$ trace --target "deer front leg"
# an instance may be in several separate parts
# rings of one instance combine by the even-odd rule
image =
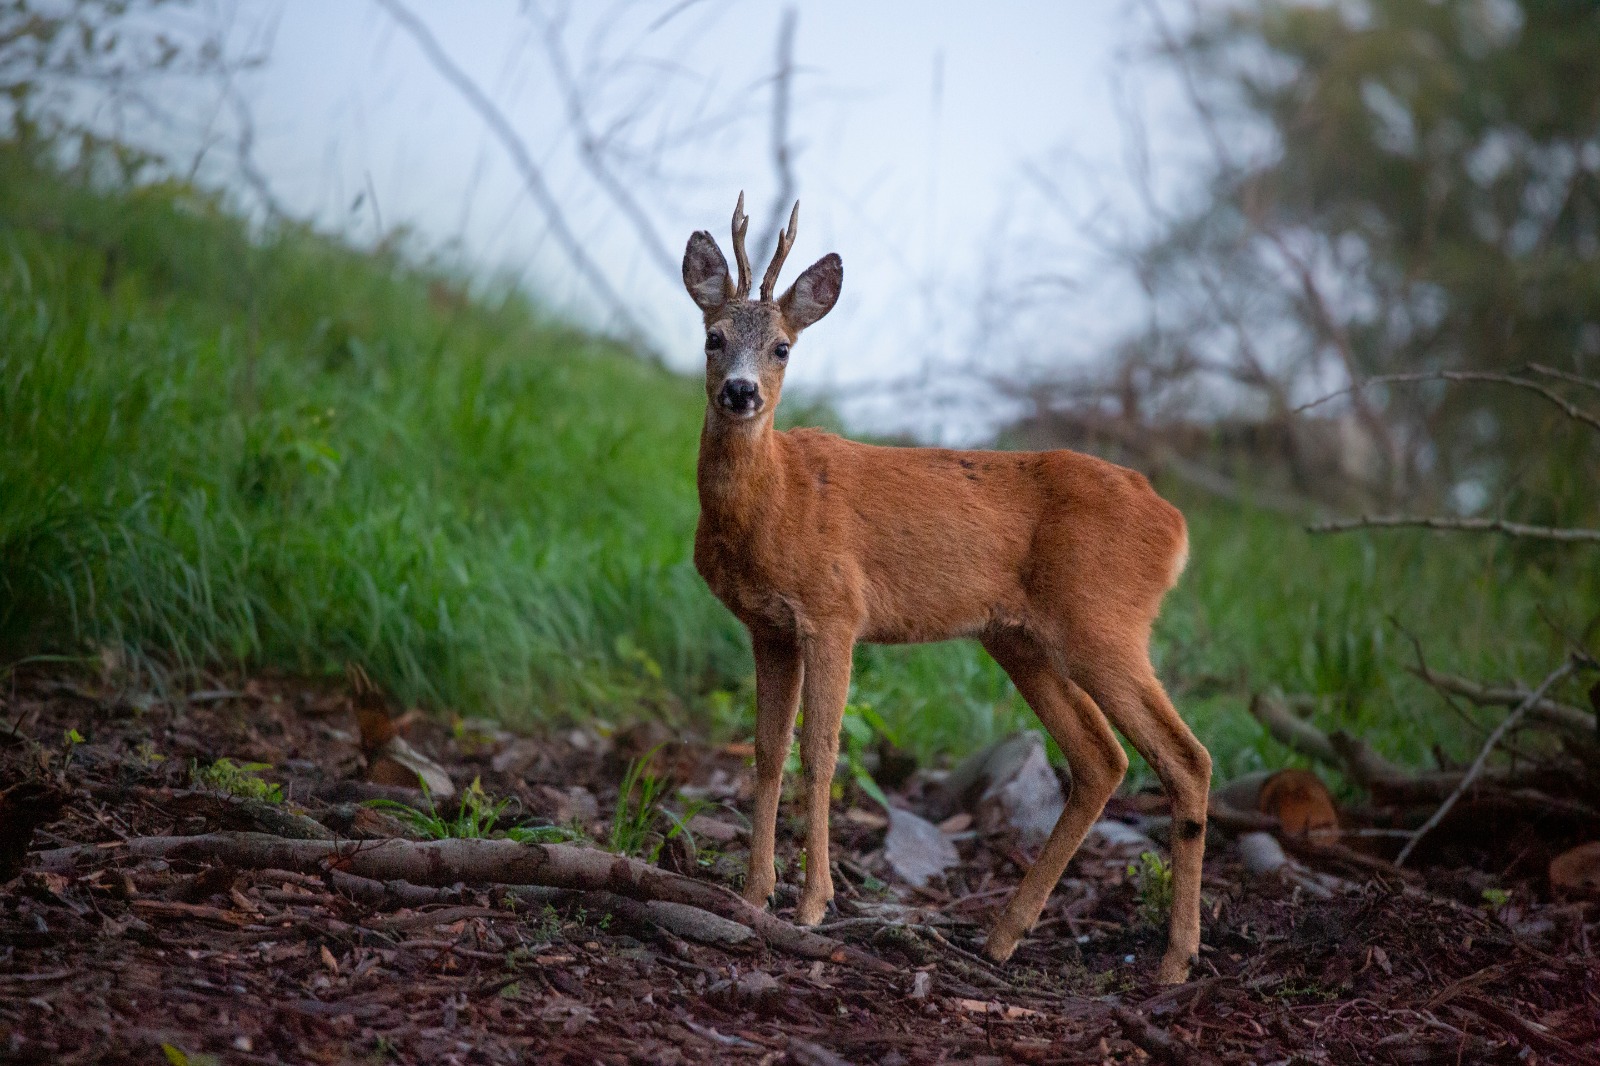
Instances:
[[[833,897],[829,845],[829,817],[832,779],[836,765],[840,730],[850,680],[853,635],[838,637],[821,636],[810,639],[804,647],[804,716],[800,735],[808,817],[805,880],[795,922],[803,926],[816,925],[823,919],[827,904]]]
[[[765,905],[775,886],[775,827],[781,794],[783,769],[792,743],[793,728],[799,704],[802,669],[799,650],[794,640],[751,633],[756,666],[757,703],[755,737],[756,773],[751,849],[744,898],[757,907]]]

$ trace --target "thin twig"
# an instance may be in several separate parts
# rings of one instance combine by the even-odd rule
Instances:
[[[577,270],[621,325],[626,339],[642,353],[660,364],[662,356],[599,266],[589,255],[568,222],[554,194],[524,143],[501,110],[449,56],[429,29],[399,0],[376,0],[396,22],[410,35],[439,74],[452,84],[486,124],[507,152],[531,195],[542,211],[551,233]]]
[[[1592,390],[1600,391],[1600,379],[1590,378],[1541,364],[1535,363],[1529,363],[1523,368],[1524,372],[1530,372],[1551,377]]]
[[[1417,527],[1443,531],[1496,532],[1508,535],[1569,542],[1600,542],[1600,529],[1547,527],[1530,525],[1499,519],[1478,519],[1470,518],[1454,519],[1431,516],[1401,516],[1363,516],[1359,518],[1318,523],[1305,527],[1309,533],[1335,533],[1367,528]]]
[[[778,181],[777,193],[772,202],[771,214],[756,243],[758,254],[763,250],[775,246],[789,205],[795,199],[796,181],[793,168],[793,153],[789,140],[789,120],[794,69],[794,42],[798,13],[792,6],[785,10],[779,30],[777,49],[777,65],[773,78],[773,106],[771,127],[773,164]]]
[[[1413,833],[1410,839],[1395,858],[1394,865],[1400,867],[1422,839],[1440,823],[1481,774],[1490,755],[1503,737],[1517,724],[1528,709],[1540,701],[1555,684],[1573,671],[1575,663],[1569,657],[1547,676],[1533,692],[1514,709],[1489,735],[1475,759],[1457,786],[1428,820]]]
[[[563,96],[570,126],[576,140],[580,158],[596,182],[618,207],[633,227],[649,259],[675,284],[680,278],[680,264],[657,231],[648,214],[622,181],[611,170],[606,159],[603,139],[593,131],[584,102],[587,94],[579,84],[568,61],[562,36],[562,28],[534,5],[529,6],[542,25],[542,36],[557,84]]]
[[[1527,698],[1527,692],[1519,688],[1493,686],[1433,670],[1420,661],[1418,666],[1407,669],[1440,692],[1461,696],[1479,706],[1514,707]],[[1528,716],[1543,723],[1589,739],[1597,739],[1596,716],[1580,708],[1551,699],[1543,699],[1529,707]]]
[[[1358,383],[1297,407],[1292,413],[1301,413],[1343,396],[1353,396],[1370,386],[1382,384],[1400,384],[1439,381],[1503,384],[1533,391],[1561,409],[1569,417],[1600,431],[1600,415],[1582,409],[1541,383],[1507,374],[1473,371],[1450,371],[1449,370],[1372,376]]]

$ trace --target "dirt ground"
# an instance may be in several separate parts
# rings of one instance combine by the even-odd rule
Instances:
[[[885,970],[779,952],[754,939],[727,947],[696,943],[627,908],[607,908],[582,891],[534,900],[465,885],[415,907],[357,898],[331,873],[119,859],[119,840],[262,828],[251,807],[196,786],[192,773],[219,758],[272,764],[260,777],[281,784],[287,810],[304,812],[344,837],[398,832],[398,824],[362,802],[378,794],[416,800],[417,793],[372,785],[349,695],[340,687],[277,678],[229,679],[210,690],[161,698],[58,673],[19,673],[0,694],[0,791],[9,789],[11,825],[0,825],[0,882],[10,848],[22,871],[0,887],[0,1061],[51,1063],[772,1063],[829,1064],[1190,1062],[1343,1063],[1600,1063],[1600,906],[1551,900],[1529,852],[1539,827],[1491,827],[1505,847],[1436,850],[1418,878],[1346,869],[1330,899],[1278,877],[1246,874],[1233,839],[1213,826],[1206,863],[1203,958],[1191,982],[1169,989],[1151,981],[1163,941],[1126,855],[1097,835],[1074,862],[1034,933],[1004,967],[978,957],[983,935],[1029,857],[1014,835],[958,816],[943,826],[962,859],[949,875],[918,891],[899,883],[885,861],[882,812],[847,787],[834,807],[837,911],[823,931],[890,964]],[[406,736],[463,787],[478,777],[486,794],[511,800],[500,823],[575,825],[603,842],[629,761],[650,754],[652,772],[704,805],[690,832],[665,843],[658,864],[734,886],[743,872],[751,758],[740,744],[716,748],[648,726],[609,737],[576,729],[516,738],[485,724],[417,718]],[[1105,817],[1162,840],[1161,801],[1139,795],[1115,800]],[[793,913],[799,823],[786,802],[779,843],[785,866],[776,912]],[[81,844],[105,844],[96,861],[46,870],[42,853]],[[925,799],[931,776],[913,772],[891,790],[913,808]],[[57,805],[60,814],[18,841],[19,811]],[[1482,892],[1489,874],[1509,895]]]

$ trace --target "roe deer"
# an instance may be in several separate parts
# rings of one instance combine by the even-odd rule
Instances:
[[[682,268],[684,283],[704,318],[707,401],[696,473],[701,509],[693,554],[697,571],[752,635],[757,685],[755,810],[746,899],[762,907],[775,887],[774,838],[782,775],[802,694],[805,708],[800,737],[808,819],[805,877],[796,920],[804,926],[819,923],[833,894],[828,843],[829,796],[856,642],[913,643],[975,636],[1001,666],[1067,756],[1073,781],[1068,801],[1047,842],[988,938],[987,953],[1004,961],[1034,923],[1071,857],[1127,771],[1127,758],[1110,727],[1118,728],[1154,769],[1172,801],[1173,899],[1169,944],[1158,971],[1162,982],[1183,982],[1199,946],[1199,898],[1211,759],[1174,709],[1150,664],[1148,646],[1153,619],[1187,561],[1186,521],[1140,474],[1072,450],[1026,453],[869,446],[810,429],[775,432],[774,416],[790,351],[801,332],[832,310],[842,290],[842,260],[831,253],[807,268],[780,298],[774,286],[796,236],[797,203],[754,300],[744,239],[748,226],[742,193],[732,219],[736,282],[714,238],[703,230],[690,236]]]

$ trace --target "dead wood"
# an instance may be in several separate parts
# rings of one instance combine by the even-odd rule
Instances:
[[[746,924],[728,919],[702,908],[666,900],[651,900],[643,901],[609,892],[588,892],[578,897],[579,902],[592,912],[610,913],[636,925],[654,926],[687,940],[724,949],[749,943],[758,935]]]
[[[1505,734],[1512,729],[1532,705],[1536,703],[1559,681],[1573,671],[1576,663],[1569,657],[1545,677],[1538,687],[1493,730],[1459,783],[1429,819],[1417,829],[1395,858],[1395,866],[1401,866],[1424,837],[1438,825],[1483,772],[1489,757]]]
[[[1600,1056],[1591,1050],[1581,1049],[1553,1034],[1546,1027],[1522,1017],[1504,1004],[1488,997],[1468,993],[1457,998],[1461,1006],[1508,1032],[1513,1033],[1524,1044],[1548,1055],[1559,1055],[1562,1061],[1590,1064],[1600,1063]]]
[[[443,904],[456,904],[461,902],[463,893],[459,886],[419,886],[400,880],[382,881],[349,873],[342,870],[329,870],[326,875],[329,883],[334,890],[360,904],[377,909],[388,909]]]
[[[131,798],[151,803],[179,817],[200,818],[230,831],[257,832],[293,839],[310,840],[333,840],[335,833],[315,819],[277,804],[221,793],[199,790],[135,787],[127,793]]]
[[[1514,708],[1526,700],[1529,691],[1517,686],[1493,686],[1432,670],[1425,663],[1408,669],[1428,684],[1443,692],[1460,696],[1479,706]],[[1595,714],[1544,696],[1529,706],[1525,714],[1529,720],[1548,725],[1564,733],[1593,745],[1600,742],[1600,722]]]
[[[80,864],[122,857],[216,863],[243,868],[275,867],[309,872],[331,867],[378,881],[400,880],[419,885],[511,883],[588,891],[607,891],[639,900],[663,900],[700,908],[750,928],[772,947],[803,957],[825,959],[880,972],[895,972],[888,963],[824,936],[798,928],[745,902],[727,889],[606,852],[562,844],[522,844],[507,840],[455,839],[419,842],[395,840],[367,842],[295,841],[263,834],[222,832],[193,837],[138,837],[111,847],[83,845],[39,853],[35,861],[44,871],[65,872]]]
[[[1211,1061],[1201,1053],[1194,1051],[1148,1021],[1135,1011],[1125,1006],[1113,1006],[1110,1012],[1128,1040],[1153,1058],[1170,1066],[1188,1066],[1192,1063],[1203,1063]]]
[[[1250,703],[1250,711],[1281,744],[1338,770],[1368,791],[1381,804],[1404,806],[1442,802],[1460,787],[1466,772],[1453,770],[1412,771],[1391,762],[1359,737],[1340,731],[1329,734],[1294,716],[1283,700],[1259,694]],[[1534,767],[1516,772],[1494,769],[1480,770],[1478,786],[1528,793],[1529,787],[1548,782],[1550,775],[1544,768]],[[1529,793],[1522,799],[1533,801],[1536,795]]]
[[[1242,811],[1232,806],[1217,794],[1213,794],[1208,812],[1208,821],[1233,833],[1269,832],[1274,834],[1284,850],[1308,865],[1323,870],[1331,870],[1346,878],[1362,878],[1374,876],[1389,878],[1404,878],[1411,875],[1383,859],[1357,851],[1333,839],[1287,833],[1277,817],[1257,811]]]
[[[1333,747],[1325,733],[1294,715],[1283,699],[1263,693],[1256,693],[1249,704],[1249,713],[1264,725],[1274,739],[1300,754],[1339,769],[1343,769],[1343,759]]]

